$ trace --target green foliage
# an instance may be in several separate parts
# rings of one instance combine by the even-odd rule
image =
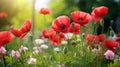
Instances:
[[[51,10],[52,8],[52,14],[53,12],[52,16],[55,18],[61,15],[65,15],[70,16],[70,13],[73,11],[79,10],[78,7],[73,5],[73,2],[70,3],[72,3],[71,7],[69,4],[68,6],[69,2],[67,5],[65,0],[52,0],[54,1],[50,2],[50,5],[49,3]],[[59,8],[58,9],[58,7],[59,7]]]
[[[26,51],[28,52],[23,52],[21,53],[21,57],[18,59],[14,57],[10,56],[6,56],[5,58],[6,64],[6,66],[15,67],[17,66],[18,67],[26,66],[24,67],[29,66],[25,64],[27,64],[26,60],[27,61],[31,53],[31,51]]]
[[[28,44],[29,40],[25,42],[27,42],[28,50],[26,51],[24,51],[20,53],[21,55],[21,57],[20,58],[16,58],[11,56],[9,52],[8,55],[5,57],[6,65],[12,67],[16,67],[16,66],[20,67],[22,66],[27,67],[31,66],[32,67],[32,66],[43,67],[54,67],[61,66],[76,67],[81,67],[79,66],[85,67],[89,67],[93,66],[92,67],[96,66],[97,67],[101,65],[102,64],[104,64],[100,62],[104,59],[101,56],[101,59],[97,59],[98,55],[97,57],[98,53],[94,52],[92,52],[91,47],[87,46],[86,42],[85,41],[83,36],[82,35],[78,35],[80,36],[76,38],[76,36],[75,36],[71,39],[69,39],[68,44],[63,44],[58,46],[59,49],[60,47],[60,51],[54,51],[54,48],[56,48],[52,45],[48,45],[49,47],[49,49],[43,50],[38,53],[33,53],[34,50],[30,49],[32,48],[28,46],[30,46],[29,42]],[[28,64],[28,59],[31,57],[38,59],[36,60],[38,61],[34,64]],[[34,47],[38,47],[39,49],[39,45],[38,45],[34,43],[31,45],[33,45],[32,49]],[[19,47],[14,50],[18,50],[20,47],[20,45],[16,45],[19,46]],[[22,42],[19,44],[26,45],[24,44],[26,43]],[[9,51],[13,50],[14,49],[10,49],[9,47]],[[101,67],[105,67],[105,63],[104,66]],[[18,40],[19,42],[19,39]]]
[[[114,60],[114,62],[109,64],[108,67],[120,67],[120,60],[116,60],[118,59]]]

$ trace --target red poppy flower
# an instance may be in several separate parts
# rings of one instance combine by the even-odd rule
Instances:
[[[10,33],[11,32],[6,31],[2,31],[1,33],[0,31],[0,48],[6,44],[12,41],[14,38]]]
[[[0,14],[0,18],[7,17],[7,13],[5,12],[1,12]]]
[[[43,15],[47,14],[50,14],[51,12],[52,11],[47,8],[41,8],[39,12],[41,13],[39,14],[45,14]]]
[[[53,29],[49,30],[44,29],[42,33],[42,37],[45,38],[51,38],[49,37],[53,34],[54,36],[56,33]]]
[[[120,37],[120,33],[118,33],[118,37]]]
[[[99,6],[101,7],[96,7],[92,12],[91,14],[94,21],[95,20],[97,22],[99,22],[103,16],[105,16],[108,12],[108,8],[104,6]]]
[[[57,32],[61,32],[66,33],[68,30],[69,25],[70,27],[70,19],[66,16],[60,16],[58,17],[53,21],[52,25],[52,29],[53,29]]]
[[[75,23],[71,25],[70,26],[68,29],[69,32],[73,32],[77,34],[81,33],[80,32],[80,25],[76,23]]]
[[[32,22],[29,20],[27,20],[21,27],[20,29],[17,29],[12,26],[11,27],[11,32],[17,37],[19,37],[23,39],[25,36],[30,30],[32,26]]]
[[[64,34],[65,33],[60,32],[58,35],[61,39],[62,40],[66,40],[66,38]]]
[[[105,43],[105,47],[110,50],[115,51],[116,51],[116,47],[118,46],[118,42],[117,42],[110,40],[106,40]]]
[[[97,43],[98,43],[98,37],[95,35],[87,34],[86,37],[87,44],[94,48],[95,48]]]
[[[56,35],[52,34],[50,38],[51,45],[52,44],[56,46],[60,44],[61,42],[61,40],[59,36],[55,34]]]
[[[116,36],[116,41],[120,41],[120,34],[119,32],[117,38]]]
[[[12,26],[11,27],[11,31],[15,36],[20,37],[22,33],[19,29],[17,29]]]
[[[24,33],[29,32],[32,26],[32,22],[29,20],[28,20],[21,26],[20,30]]]
[[[62,40],[66,40],[66,39],[63,33],[58,33],[60,34],[53,34],[50,36],[50,40],[51,44],[56,45],[54,46],[59,46],[57,45],[61,44]]]
[[[117,36],[116,41],[120,41],[120,37],[118,37]]]
[[[101,34],[99,35],[98,36],[98,41],[100,42],[104,42],[105,39],[106,41],[106,35],[105,34]]]
[[[89,21],[90,23],[92,19],[90,14],[89,14],[85,12],[79,11],[75,11],[71,13],[72,18],[74,22],[80,24],[82,26],[87,27],[85,25],[89,23]]]
[[[62,32],[58,33],[55,33],[57,32],[52,29],[49,30],[43,30],[42,34],[43,38],[49,38],[51,43],[52,44],[57,46],[57,45],[61,44],[62,39],[63,40],[67,40],[66,39],[63,33]]]

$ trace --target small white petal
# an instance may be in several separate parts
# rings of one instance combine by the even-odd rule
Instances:
[[[67,39],[71,39],[73,37],[73,33],[66,33],[65,36]]]
[[[65,41],[62,41],[62,44],[67,44],[69,42]]]
[[[28,60],[28,64],[32,64],[36,63],[36,58],[31,58]]]
[[[60,48],[56,47],[53,49],[57,52],[61,51]]]
[[[48,49],[48,46],[44,44],[39,47],[42,49]]]
[[[25,51],[29,50],[28,49],[27,47],[23,46],[22,45],[19,49],[20,52]]]
[[[42,39],[37,39],[36,38],[35,43],[39,45],[44,43],[44,40]]]

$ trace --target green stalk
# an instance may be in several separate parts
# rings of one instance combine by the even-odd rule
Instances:
[[[102,26],[102,34],[104,31],[104,20],[101,20]]]
[[[93,29],[94,27],[93,31],[93,34],[96,34],[96,23],[93,23]]]
[[[44,23],[47,23],[46,17],[44,13]]]
[[[6,67],[5,60],[2,54],[2,59],[3,63],[2,61],[3,67]]]

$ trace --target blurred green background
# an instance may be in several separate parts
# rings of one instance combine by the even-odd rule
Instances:
[[[50,26],[53,20],[57,17],[61,15],[66,15],[70,17],[70,13],[73,11],[77,11],[79,10],[84,11],[90,13],[91,13],[94,7],[101,6],[107,6],[109,8],[109,12],[108,13],[104,18],[105,22],[105,27],[104,25],[105,29],[104,30],[105,32],[109,30],[108,29],[110,25],[111,19],[114,22],[112,26],[114,30],[116,33],[120,32],[120,0],[0,0],[0,13],[2,12],[6,12],[8,16],[5,18],[0,18],[0,31],[9,30],[11,25],[12,25],[18,28],[28,19],[33,20],[33,16],[34,18],[34,24],[35,38],[39,38],[40,35],[42,30],[45,28],[50,28]],[[50,15],[46,15],[46,23],[44,20],[44,15],[40,14],[39,13],[40,8],[43,8],[41,7],[46,7],[52,10],[52,13]],[[35,1],[34,5],[35,11],[33,15],[33,1]],[[16,44],[16,40],[15,42],[12,42]],[[71,21],[72,23],[72,20]]]
[[[61,15],[65,15],[70,16],[70,14],[72,11],[81,10],[86,12],[91,13],[91,12],[94,7],[101,6],[107,6],[109,8],[109,12],[105,17],[106,25],[105,23],[106,27],[105,25],[105,30],[106,32],[109,25],[110,25],[110,21],[113,20],[116,22],[118,17],[120,17],[120,0],[34,0],[35,2],[35,23],[34,21],[35,25],[35,31],[40,31],[44,28],[49,28],[53,20],[54,19],[59,16]],[[0,18],[0,31],[7,30],[9,30],[11,25],[13,25],[18,28],[23,24],[26,19],[31,19],[31,21],[33,17],[32,13],[33,7],[33,0],[0,0],[0,12],[6,12],[8,15],[8,17],[4,18]],[[46,15],[47,22],[45,24],[44,20],[44,16],[41,14],[39,14],[40,7],[41,9],[42,7],[46,7],[52,10],[52,14],[48,15]],[[116,27],[113,27],[115,30],[120,31],[120,30],[117,30]],[[114,26],[116,25],[115,23]]]

